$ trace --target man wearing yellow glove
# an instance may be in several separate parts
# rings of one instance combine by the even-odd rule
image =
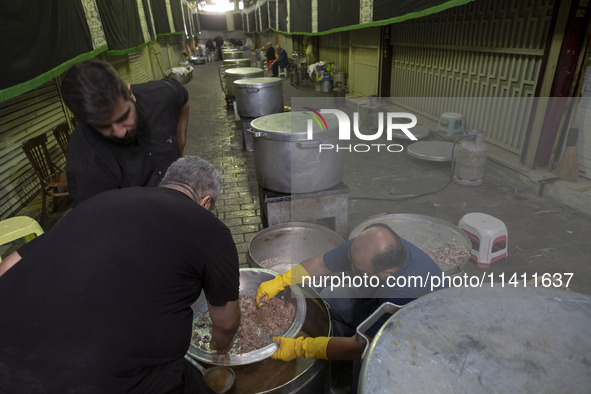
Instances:
[[[269,281],[262,283],[257,290],[256,301],[259,306],[273,298],[287,286],[310,283],[309,277],[328,277],[324,290],[319,294],[329,304],[334,337],[298,338],[275,337],[274,341],[280,346],[271,358],[289,361],[299,357],[308,357],[333,360],[359,360],[365,347],[356,341],[355,328],[368,317],[384,302],[391,302],[398,305],[403,305],[435,289],[430,287],[429,276],[441,276],[442,271],[432,259],[414,245],[400,238],[391,228],[384,224],[378,223],[368,226],[355,238],[330,251],[307,260]],[[363,283],[364,286],[336,286],[332,278],[338,279],[343,272],[348,273],[349,277],[359,279],[348,282],[354,284]],[[365,333],[371,339],[390,316],[385,315]]]

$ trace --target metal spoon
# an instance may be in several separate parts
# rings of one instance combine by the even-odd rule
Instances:
[[[234,384],[235,380],[235,376],[234,372],[231,368],[223,366],[215,366],[207,369],[198,363],[191,357],[187,354],[183,357],[202,373],[205,383],[214,391],[219,394],[222,394],[228,392]]]

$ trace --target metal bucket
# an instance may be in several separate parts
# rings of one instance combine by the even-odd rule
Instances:
[[[268,269],[279,273],[283,273],[305,260],[314,257],[337,247],[346,241],[335,232],[322,226],[310,223],[290,222],[269,227],[257,233],[252,239],[249,244],[247,260],[251,267]]]
[[[234,89],[238,114],[242,117],[250,117],[254,118],[266,115],[282,112],[284,108],[282,79],[274,77],[260,77],[258,78],[246,78],[234,81]]]
[[[297,111],[295,112],[286,112],[263,116],[256,119],[251,123],[251,131],[254,136],[254,158],[258,184],[265,188],[282,193],[309,193],[327,189],[336,185],[342,181],[343,173],[343,159],[342,152],[326,149],[321,151],[318,147],[322,144],[338,146],[338,122],[336,116],[331,114],[323,115],[327,125],[320,126],[314,122],[307,122],[312,119],[307,113]],[[311,140],[306,130],[309,124],[312,128]]]
[[[486,284],[482,287],[465,286],[442,289],[426,295],[406,305],[386,322],[374,337],[363,360],[359,381],[359,393],[366,394],[389,392],[395,387],[397,392],[406,393],[526,393],[588,392],[591,382],[591,367],[588,360],[591,349],[591,338],[588,334],[591,323],[591,297],[559,289],[534,287],[522,281],[517,287],[496,282],[494,287]]]
[[[248,67],[239,67],[226,70],[224,73],[225,84],[227,93],[230,96],[236,96],[234,84],[233,82],[237,80],[247,78],[261,77],[265,74],[260,68]]]
[[[329,93],[332,92],[332,80],[325,80],[320,82],[321,84],[321,91],[325,93]]]

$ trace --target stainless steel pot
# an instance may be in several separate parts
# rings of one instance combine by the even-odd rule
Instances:
[[[215,365],[229,365],[227,366],[250,364],[264,359],[269,357],[275,352],[277,345],[270,342],[267,346],[253,351],[241,354],[220,355],[215,353],[211,353],[198,348],[191,344],[187,353],[192,357],[199,361]],[[287,302],[292,303],[296,310],[296,315],[291,326],[282,336],[291,337],[295,337],[303,326],[306,314],[306,303],[301,289],[297,285],[287,288],[276,296]],[[251,268],[240,269],[240,294],[255,294],[259,285],[263,282],[274,278],[278,273],[265,269]],[[203,293],[199,298],[192,306],[194,317],[196,318],[207,311],[207,301]]]
[[[591,349],[591,338],[588,334],[591,323],[591,297],[559,289],[534,287],[523,282],[516,286],[496,282],[492,288],[489,283],[482,287],[462,286],[439,290],[424,296],[406,305],[386,322],[374,337],[363,360],[359,381],[359,394],[390,393],[394,387],[400,393],[488,393],[588,392],[591,381],[591,367],[588,360]]]
[[[229,69],[224,72],[225,86],[226,86],[227,94],[231,96],[235,96],[235,92],[234,81],[241,79],[248,78],[261,77],[265,74],[262,69],[254,67],[238,67]]]
[[[223,61],[224,67],[227,69],[241,67],[251,67],[251,60],[249,59],[229,59]]]
[[[232,59],[241,59],[243,58],[243,54],[242,51],[238,50],[228,50],[226,51],[222,51],[222,56],[223,60]]]
[[[444,247],[449,244],[458,245],[470,251],[472,247],[469,239],[465,233],[459,228],[453,224],[444,220],[434,217],[416,214],[379,214],[369,218],[358,225],[350,232],[349,239],[356,238],[369,224],[381,223],[385,224],[392,228],[398,235],[416,246],[423,251],[428,254],[436,249]],[[465,263],[471,258],[468,253],[464,259],[454,264],[451,264],[435,259],[435,261],[444,272],[449,275],[456,274],[461,272],[460,266]]]
[[[246,78],[233,81],[238,114],[242,117],[252,117],[254,118],[266,115],[283,112],[284,103],[283,98],[283,90],[281,78],[269,77],[261,77],[257,78]]]
[[[235,383],[229,394],[248,394],[252,393],[285,394],[289,393],[310,394],[325,393],[329,391],[328,376],[329,361],[323,360],[300,358],[287,362],[269,358],[252,364],[229,367],[235,372]],[[325,303],[316,292],[308,288],[302,288],[306,303],[306,316],[301,330],[297,336],[309,336],[314,337],[331,335],[331,324],[329,312]]]
[[[251,131],[255,137],[253,148],[258,184],[267,189],[283,193],[308,193],[323,190],[334,186],[342,181],[343,171],[343,156],[334,147],[338,145],[338,124],[336,116],[327,113],[323,116],[326,121],[326,125],[316,123],[311,116],[303,112],[286,112],[259,117],[251,123]],[[308,126],[312,129],[311,139],[308,139]],[[324,147],[333,146],[333,149],[320,149],[321,144]]]
[[[247,260],[250,266],[272,270],[279,273],[283,273],[305,260],[333,249],[345,242],[343,238],[335,232],[322,226],[311,223],[292,222],[271,226],[257,233],[252,239],[249,244]]]

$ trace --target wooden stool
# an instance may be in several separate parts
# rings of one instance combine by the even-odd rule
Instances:
[[[302,221],[304,222],[315,219],[334,218],[334,231],[347,240],[348,232],[348,201],[349,187],[342,183],[328,189],[312,193],[290,194],[276,192],[263,188],[259,184],[259,195],[261,207],[261,215],[263,223],[265,227],[283,223]]]

